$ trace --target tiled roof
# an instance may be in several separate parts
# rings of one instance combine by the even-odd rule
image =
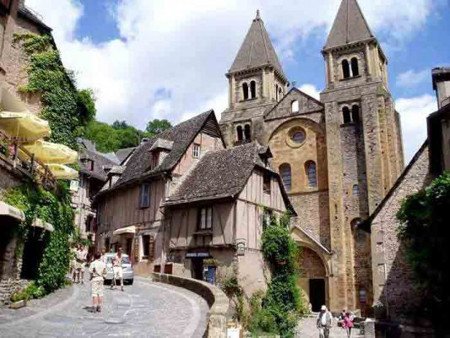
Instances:
[[[117,150],[116,154],[115,155],[119,160],[121,164],[136,148],[137,147],[131,147],[129,148],[125,148]]]
[[[341,4],[333,25],[328,37],[325,47],[325,49],[342,46],[351,43],[366,40],[374,37],[361,10],[357,0],[343,0]]]
[[[250,28],[229,71],[230,73],[237,72],[268,65],[272,66],[279,74],[286,78],[276,53],[269,36],[264,26],[264,24],[258,13],[256,18],[254,19]]]
[[[114,161],[107,157],[103,154],[94,150],[82,149],[80,152],[80,161],[79,159],[80,172],[87,175],[95,178],[102,181],[106,181],[107,177],[107,172],[114,166],[118,164],[118,162]],[[91,170],[89,162],[83,161],[83,159],[88,159],[93,161],[94,165],[93,170]]]

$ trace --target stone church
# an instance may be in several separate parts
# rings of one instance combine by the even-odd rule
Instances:
[[[229,82],[229,106],[222,114],[220,125],[228,147],[252,141],[269,146],[273,154],[272,166],[279,171],[290,199],[298,215],[292,222],[292,235],[302,248],[300,285],[315,311],[325,302],[334,312],[343,309],[361,310],[363,314],[368,314],[373,300],[370,243],[370,235],[358,228],[359,223],[373,213],[404,168],[400,119],[388,86],[388,60],[367,22],[356,0],[343,0],[322,51],[326,72],[325,86],[319,101],[290,85],[258,11],[231,67],[226,75]]]

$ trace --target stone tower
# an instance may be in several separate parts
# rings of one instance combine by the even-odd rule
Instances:
[[[387,58],[369,27],[356,0],[343,0],[325,46],[322,51],[326,65],[326,88],[321,94],[321,101],[325,107],[325,118],[327,146],[331,248],[333,252],[334,282],[335,294],[330,304],[332,308],[363,308],[371,305],[370,248],[370,239],[358,227],[358,223],[369,216],[377,207],[392,186],[403,169],[403,154],[399,114],[395,111],[392,98],[388,88]]]
[[[231,67],[226,75],[229,81],[229,108],[222,113],[221,126],[227,145],[230,146],[251,141],[256,139],[263,143],[259,136],[263,133],[263,116],[265,112],[276,104],[287,93],[288,82],[260,15],[258,11]]]

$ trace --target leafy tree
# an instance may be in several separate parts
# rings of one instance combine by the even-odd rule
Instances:
[[[106,123],[101,122],[97,121],[93,121],[88,124],[85,133],[85,137],[95,143],[98,150],[102,152],[107,152],[116,151],[120,149],[121,143],[119,136],[114,128]]]
[[[449,287],[450,283],[450,251],[448,247],[450,241],[450,232],[448,231],[450,203],[450,173],[448,172],[433,181],[429,187],[405,199],[397,215],[402,224],[399,230],[399,238],[406,244],[407,258],[414,271],[417,286],[424,296],[424,303],[422,308],[430,315],[439,336],[444,336],[444,331],[448,335],[447,321],[450,315],[450,291]]]
[[[158,120],[160,119],[155,119],[153,120],[148,122],[146,129],[146,132],[149,137],[152,137],[162,132],[163,131],[168,129],[172,127],[171,123],[167,120],[166,119]]]

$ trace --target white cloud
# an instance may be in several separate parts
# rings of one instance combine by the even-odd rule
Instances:
[[[293,57],[293,48],[300,39],[312,33],[322,32],[318,35],[325,42],[326,34],[335,16],[340,0],[321,0],[314,2],[307,0],[286,0],[281,4],[275,0],[213,0],[118,0],[112,9],[121,37],[97,45],[87,38],[77,39],[74,35],[77,22],[84,13],[81,0],[27,0],[27,4],[43,16],[46,23],[54,28],[54,35],[66,66],[75,71],[79,86],[93,88],[97,97],[98,118],[103,121],[126,120],[142,129],[151,118],[164,117],[176,122],[212,107],[219,114],[227,105],[227,81],[224,74],[230,66],[247,31],[257,8],[261,8],[261,14],[281,56],[285,61]],[[387,40],[400,41],[422,27],[432,8],[432,0],[359,0],[372,29],[384,32]],[[163,90],[171,95],[161,98],[157,93]],[[317,89],[310,87],[311,93],[316,95]]]
[[[320,91],[312,84],[304,84],[298,89],[318,100],[320,100]]]
[[[421,96],[409,98],[401,98],[395,101],[396,110],[401,114],[401,121],[405,156],[406,163],[410,160],[420,147],[427,137],[427,126],[426,119],[429,114],[437,110],[436,97],[426,94]]]
[[[398,75],[396,79],[396,84],[401,87],[408,88],[412,88],[417,86],[427,81],[431,83],[431,72],[428,68],[424,70],[420,71],[409,70],[405,72]]]

